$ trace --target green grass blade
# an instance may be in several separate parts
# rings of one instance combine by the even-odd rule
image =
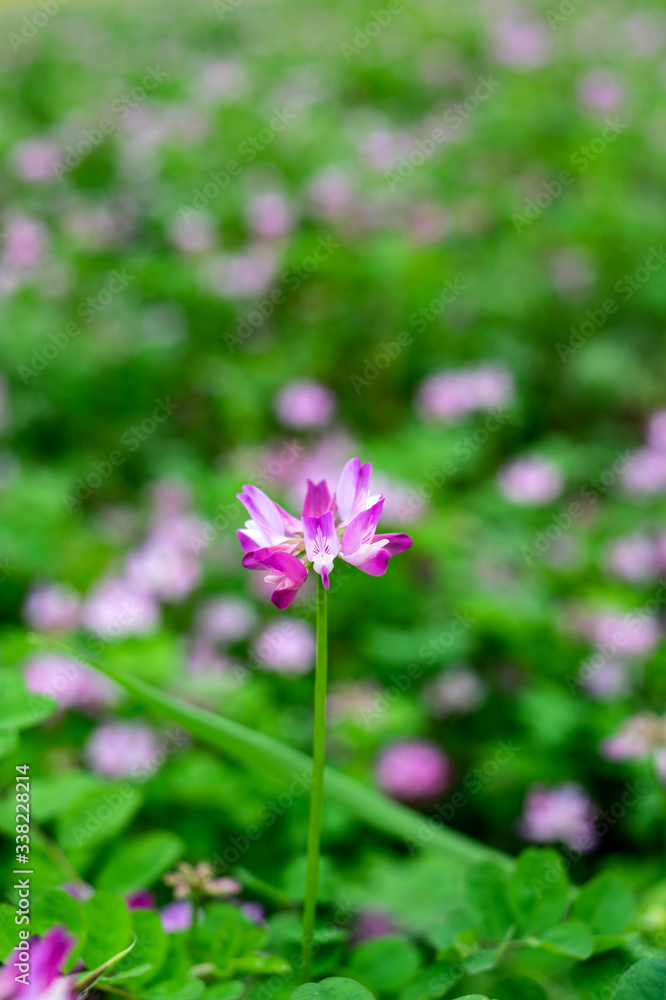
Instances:
[[[56,648],[87,663],[116,681],[146,707],[155,711],[181,726],[201,741],[231,757],[247,768],[273,778],[278,782],[309,781],[313,762],[309,756],[274,739],[232,720],[181,700],[126,672],[103,663],[81,651],[48,637],[32,636],[32,642],[46,648]],[[325,781],[326,797],[345,807],[358,819],[385,834],[426,847],[440,849],[449,855],[470,863],[490,860],[508,868],[513,861],[506,855],[486,846],[463,834],[450,830],[328,766]]]

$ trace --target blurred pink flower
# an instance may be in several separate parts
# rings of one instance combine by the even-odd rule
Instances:
[[[161,544],[157,537],[152,537],[142,546],[129,554],[125,566],[127,583],[139,594],[159,600],[177,602],[182,600],[190,594],[199,581],[201,574],[200,564],[193,555],[183,552],[176,544]]]
[[[405,155],[411,152],[412,146],[412,141],[407,133],[387,128],[378,128],[369,132],[359,143],[359,151],[366,163],[375,169],[383,171],[389,170],[396,165],[401,155]]]
[[[233,255],[220,255],[210,258],[205,266],[205,275],[210,290],[221,298],[251,298],[267,291],[277,272],[277,256],[272,248],[264,244],[251,246],[244,251]]]
[[[117,720],[104,723],[94,730],[86,743],[84,751],[86,761],[93,771],[109,778],[140,777],[146,772],[157,771],[156,760],[160,750],[160,741],[156,733],[149,727],[142,723]]]
[[[617,539],[610,544],[607,551],[606,560],[609,570],[619,578],[631,582],[637,582],[651,579],[658,575],[660,568],[660,553],[659,548],[655,540],[646,535],[637,532]]]
[[[354,205],[354,193],[349,175],[341,168],[332,166],[326,168],[313,178],[308,187],[308,194],[316,215],[323,219],[330,219],[343,216],[350,212]]]
[[[481,705],[486,698],[487,688],[476,672],[470,667],[463,664],[449,668],[438,675],[425,689],[424,702],[428,711],[436,717],[444,717],[455,714],[466,714],[473,711]]]
[[[649,654],[661,639],[661,630],[658,622],[654,616],[648,617],[640,612],[624,614],[612,611],[594,614],[583,622],[583,631],[599,648],[621,653],[625,657],[643,656]]]
[[[593,69],[584,75],[578,83],[578,93],[583,104],[592,110],[605,112],[613,110],[620,104],[624,96],[624,89],[613,72],[602,69]]]
[[[666,490],[666,452],[649,447],[645,447],[633,453],[622,473],[622,482],[626,491],[633,494],[650,494],[661,493]]]
[[[189,487],[183,480],[165,478],[156,480],[151,484],[150,493],[151,506],[158,519],[168,521],[181,515],[186,515],[190,508],[192,499]]]
[[[21,141],[15,148],[11,156],[12,166],[16,174],[26,180],[36,182],[41,182],[55,179],[54,166],[61,161],[61,150],[59,145],[51,140],[38,138]]]
[[[425,245],[439,241],[450,232],[452,224],[452,217],[450,212],[443,206],[436,203],[421,203],[413,206],[407,217],[408,230],[415,242]]]
[[[75,976],[64,976],[61,971],[76,942],[75,938],[62,927],[58,926],[51,929],[42,937],[32,937],[24,944],[24,951],[30,951],[28,985],[17,981],[17,971],[11,962],[7,962],[0,971],[0,1000],[76,1000]]]
[[[525,16],[504,16],[492,26],[494,55],[500,63],[517,68],[531,69],[544,65],[550,58],[550,45],[545,28],[538,20],[529,18],[526,11]]]
[[[242,63],[234,59],[217,59],[207,64],[203,67],[195,88],[196,96],[207,102],[214,102],[231,101],[242,95],[248,84],[248,75]]]
[[[666,409],[662,409],[653,413],[649,418],[647,432],[647,440],[649,446],[659,452],[666,453]]]
[[[599,842],[599,836],[594,825],[598,810],[582,786],[574,782],[568,782],[557,786],[549,787],[538,785],[533,787],[528,791],[519,825],[519,832],[525,839],[537,843],[554,843],[561,842],[575,850],[586,852],[593,850]]]
[[[448,758],[436,743],[425,739],[413,739],[394,743],[381,752],[376,765],[376,779],[381,789],[391,797],[407,802],[413,802],[435,798],[449,787],[452,781],[452,768]]]
[[[607,660],[597,664],[593,670],[582,669],[579,676],[581,684],[589,695],[597,701],[610,701],[625,697],[631,692],[627,667],[621,660]]]
[[[331,420],[336,404],[335,394],[325,385],[310,378],[291,382],[284,386],[277,395],[275,402],[275,410],[279,420],[284,426],[297,429],[319,428],[327,425]]]
[[[80,612],[80,599],[77,593],[70,587],[56,584],[37,584],[28,593],[24,606],[24,614],[27,624],[35,630],[55,633],[73,631],[78,627]]]
[[[185,219],[179,216],[174,219],[169,226],[168,233],[169,242],[177,249],[185,253],[198,254],[212,249],[216,244],[215,228],[212,219],[201,212],[191,218]]]
[[[160,615],[158,606],[152,598],[136,589],[128,580],[120,578],[108,578],[97,583],[85,598],[81,618],[81,622],[84,627],[107,641],[131,635],[143,635],[154,631],[160,624]]]
[[[353,943],[358,944],[364,941],[386,936],[396,932],[398,928],[392,916],[380,910],[362,910],[359,915],[353,929],[351,937]]]
[[[290,619],[269,624],[259,636],[253,645],[253,651],[258,664],[262,669],[286,675],[298,676],[307,673],[314,667],[316,646],[315,631],[309,624],[297,620]]]
[[[256,613],[254,608],[249,602],[242,598],[233,596],[210,599],[200,606],[197,617],[196,631],[197,637],[212,643],[232,644],[247,637],[256,622]]]
[[[192,901],[188,900],[177,900],[164,906],[159,912],[163,928],[166,933],[176,933],[189,930],[192,925],[193,910]]]
[[[500,491],[506,499],[516,504],[541,505],[549,503],[561,494],[563,487],[562,475],[554,464],[545,459],[536,457],[520,457],[505,465],[498,474],[498,480]]]
[[[596,270],[591,253],[581,247],[572,246],[563,248],[554,252],[550,257],[549,266],[553,285],[561,294],[575,293],[588,288],[593,284],[596,278]]]
[[[613,761],[635,760],[645,758],[651,753],[658,754],[663,760],[663,752],[666,748],[666,715],[660,717],[651,712],[644,712],[630,717],[624,720],[619,732],[603,741],[600,748],[602,756]]]
[[[5,237],[0,258],[0,265],[15,271],[32,270],[42,260],[47,248],[47,233],[43,224],[36,219],[26,215],[14,215],[7,220],[5,230]]]
[[[207,641],[203,640],[194,642],[188,654],[187,667],[192,673],[204,675],[218,675],[227,673],[230,663],[226,657],[220,654],[214,646]]]
[[[94,711],[113,705],[119,698],[119,689],[107,677],[71,658],[53,653],[40,653],[29,659],[24,665],[24,674],[27,687],[34,694],[46,695],[54,699],[62,709],[75,708]]]
[[[276,239],[287,235],[293,227],[293,214],[285,197],[279,191],[266,191],[255,195],[251,198],[247,207],[247,213],[251,230],[254,236],[260,239]]]
[[[137,889],[126,895],[125,899],[129,910],[146,909],[154,909],[156,904],[155,894],[151,890],[143,889]]]
[[[513,394],[514,389],[512,377],[505,369],[488,364],[473,368],[461,369],[457,371],[443,371],[427,377],[422,382],[418,393],[416,407],[422,419],[452,422],[475,411],[501,406],[509,400]]]

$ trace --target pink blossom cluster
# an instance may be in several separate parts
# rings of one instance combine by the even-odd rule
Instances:
[[[506,499],[516,504],[537,506],[548,504],[559,496],[563,488],[562,476],[556,465],[542,457],[534,456],[526,456],[517,458],[505,465],[498,474],[498,482],[500,491]]]
[[[416,408],[422,419],[430,421],[454,422],[474,412],[503,406],[513,396],[514,388],[512,376],[503,368],[489,364],[462,369],[443,371],[427,376],[421,384],[416,401]]]
[[[652,414],[648,422],[646,444],[631,456],[622,474],[622,483],[626,492],[636,495],[645,495],[660,494],[666,492],[666,410],[659,410]]]
[[[448,757],[434,741],[423,739],[413,739],[396,742],[383,749],[378,758],[375,773],[379,787],[388,795],[403,802],[416,802],[433,800],[451,786],[453,778],[453,769]]]
[[[604,741],[601,746],[601,754],[611,761],[639,760],[652,756],[660,782],[666,785],[666,715],[658,716],[651,711],[637,714],[626,719],[618,732]]]
[[[524,838],[535,843],[563,843],[573,849],[584,853],[592,850],[597,846],[599,837],[594,824],[598,810],[582,786],[574,782],[567,782],[556,786],[549,787],[540,785],[533,786],[528,792],[519,824],[519,831]]]

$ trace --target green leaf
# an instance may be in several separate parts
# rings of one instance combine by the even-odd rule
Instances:
[[[84,912],[80,904],[65,891],[59,889],[55,889],[48,892],[40,898],[36,900],[32,910],[31,923],[31,933],[42,934],[56,925],[63,925],[79,938],[82,934],[85,925]]]
[[[618,878],[611,874],[601,874],[592,880],[583,887],[572,908],[572,916],[586,922],[597,935],[614,935],[622,931],[627,923],[632,909],[633,897],[627,886]]]
[[[112,974],[103,976],[105,982],[114,983],[143,976],[147,973],[152,971],[154,967],[149,963],[145,963],[119,972],[115,972]]]
[[[139,1000],[196,1000],[203,995],[206,986],[201,980],[194,978],[180,978],[161,983],[157,986],[135,993]]]
[[[490,1000],[485,996],[477,994],[469,994],[463,997],[456,998],[456,1000]]]
[[[592,955],[602,954],[611,950],[625,947],[627,944],[627,936],[623,935],[594,935]]]
[[[476,921],[474,915],[467,909],[463,907],[456,907],[443,914],[442,919],[428,930],[428,939],[436,949],[441,950],[455,945],[458,935],[464,931],[476,928]]]
[[[663,1000],[666,996],[666,962],[655,958],[647,958],[641,960],[630,968],[619,980],[613,1000]]]
[[[16,933],[16,925],[14,921],[15,915],[15,907],[3,902],[0,906],[0,961],[4,962],[7,958],[17,942]]]
[[[597,956],[574,966],[570,971],[571,978],[576,987],[581,1000],[599,1000],[600,996],[612,996],[612,990],[626,969],[628,964],[626,955],[620,952],[615,951],[606,954]]]
[[[476,918],[477,924],[486,936],[494,940],[501,940],[514,922],[514,918],[507,902],[507,875],[505,870],[490,862],[483,862],[470,867],[466,874],[466,888],[465,897]]]
[[[163,692],[139,678],[90,657],[81,651],[50,637],[33,637],[33,642],[45,648],[56,649],[77,657],[114,679],[144,705],[177,723],[204,742],[227,754],[244,766],[280,783],[302,779],[304,789],[308,787],[312,763],[310,757],[264,734],[253,730],[235,721],[182,701]],[[332,768],[326,768],[326,796],[332,801],[342,804],[354,815],[369,825],[399,839],[406,838],[421,843],[424,817]],[[513,865],[508,857],[465,836],[438,824],[429,833],[428,845],[469,862],[492,860],[507,869]]]
[[[400,1000],[438,1000],[462,978],[463,972],[462,965],[459,960],[447,962],[439,962],[422,968],[405,987],[400,995]]]
[[[593,953],[594,938],[591,929],[582,920],[572,919],[556,925],[548,931],[541,934],[541,943],[545,951],[585,960]]]
[[[87,937],[81,950],[82,956],[88,968],[96,968],[108,961],[111,956],[117,955],[127,948],[132,938],[130,913],[121,897],[110,893],[98,892],[83,904],[83,909],[87,922],[88,930]]]
[[[470,975],[475,975],[485,971],[488,971],[496,967],[502,959],[506,950],[506,946],[502,945],[494,948],[481,949],[467,957],[464,961],[464,965],[466,972]]]
[[[245,991],[245,984],[239,980],[233,980],[228,982],[215,985],[208,988],[203,995],[203,1000],[237,1000],[242,996]]]
[[[34,778],[31,782],[31,811],[38,823],[42,824],[53,820],[72,807],[85,795],[102,786],[100,779],[86,772],[74,768],[63,772],[50,775],[46,778]]]
[[[119,962],[133,950],[136,942],[134,938],[129,946],[124,949],[107,960],[98,967],[87,973],[77,982],[77,993],[85,991],[101,977],[107,970],[115,965]]]
[[[235,958],[231,964],[234,973],[250,975],[275,975],[282,976],[289,975],[293,970],[288,961],[278,956],[265,955],[254,953]]]
[[[135,948],[119,966],[117,971],[122,972],[126,971],[131,972],[132,976],[141,976],[141,986],[146,985],[153,981],[164,965],[169,948],[169,939],[162,926],[159,914],[152,910],[138,909],[130,912],[133,932],[136,938]],[[137,973],[136,967],[145,965],[149,966],[141,973]]]
[[[516,977],[513,977],[502,980],[493,987],[493,991],[496,996],[496,1000],[547,1000],[546,994],[541,986],[531,980]],[[571,1000],[579,1000],[572,996]]]
[[[516,919],[527,933],[539,935],[555,924],[567,906],[568,894],[568,878],[561,868],[561,858],[554,850],[531,848],[520,854],[517,866],[509,879],[508,896],[509,904]]]
[[[15,730],[7,728],[2,728],[0,731],[0,758],[7,757],[15,751],[18,745],[18,734]]]
[[[83,796],[59,818],[57,825],[57,839],[64,849],[90,847],[115,837],[129,824],[141,805],[143,799],[141,793],[127,782],[123,782],[104,786]]]
[[[120,845],[113,851],[98,876],[97,884],[100,889],[110,889],[123,894],[137,888],[149,887],[184,853],[185,846],[182,840],[174,834],[166,831],[154,831],[134,838],[128,842]]]
[[[365,942],[353,950],[350,963],[351,969],[380,992],[397,990],[411,978],[420,964],[419,952],[408,939],[400,935],[389,935]]]
[[[2,692],[2,698],[0,702],[0,727],[4,730],[20,730],[34,727],[55,713],[58,707],[53,699],[33,694],[27,690],[20,672],[12,669],[3,669],[0,674],[0,688]]]
[[[308,983],[301,986],[291,995],[291,1000],[375,1000],[372,994],[359,983],[350,979],[338,977],[334,977],[323,980],[319,983]]]

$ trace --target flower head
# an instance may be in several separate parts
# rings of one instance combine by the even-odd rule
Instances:
[[[533,786],[528,792],[518,830],[525,839],[538,843],[548,843],[563,842],[573,849],[585,852],[596,847],[599,837],[594,825],[597,809],[585,790],[576,782],[568,782],[553,787]]]
[[[25,986],[15,980],[16,971],[9,961],[0,972],[0,1000],[74,1000],[74,977],[61,975],[60,969],[71,951],[75,940],[60,926],[50,929],[42,938],[31,938],[29,943],[30,965],[29,985]]]
[[[226,877],[214,878],[214,868],[207,862],[199,862],[195,867],[185,862],[181,862],[175,871],[167,873],[163,877],[164,883],[173,887],[175,899],[180,900],[195,896],[204,895],[219,898],[235,895],[242,890],[242,885],[234,879]]]
[[[403,533],[376,534],[385,497],[370,494],[371,465],[353,457],[343,468],[333,495],[325,480],[315,483],[309,480],[301,519],[292,516],[255,486],[246,485],[238,496],[252,518],[237,533],[244,552],[243,564],[246,568],[268,570],[265,581],[273,585],[272,602],[281,609],[290,605],[306,579],[310,568],[320,575],[325,588],[329,588],[329,578],[337,557],[370,575],[377,576],[384,574],[390,557],[411,547],[412,539]]]
[[[435,798],[450,786],[453,775],[452,767],[446,754],[432,741],[425,739],[415,739],[397,742],[384,749],[377,762],[376,771],[377,781],[384,792],[392,797],[405,802],[415,802]]]

